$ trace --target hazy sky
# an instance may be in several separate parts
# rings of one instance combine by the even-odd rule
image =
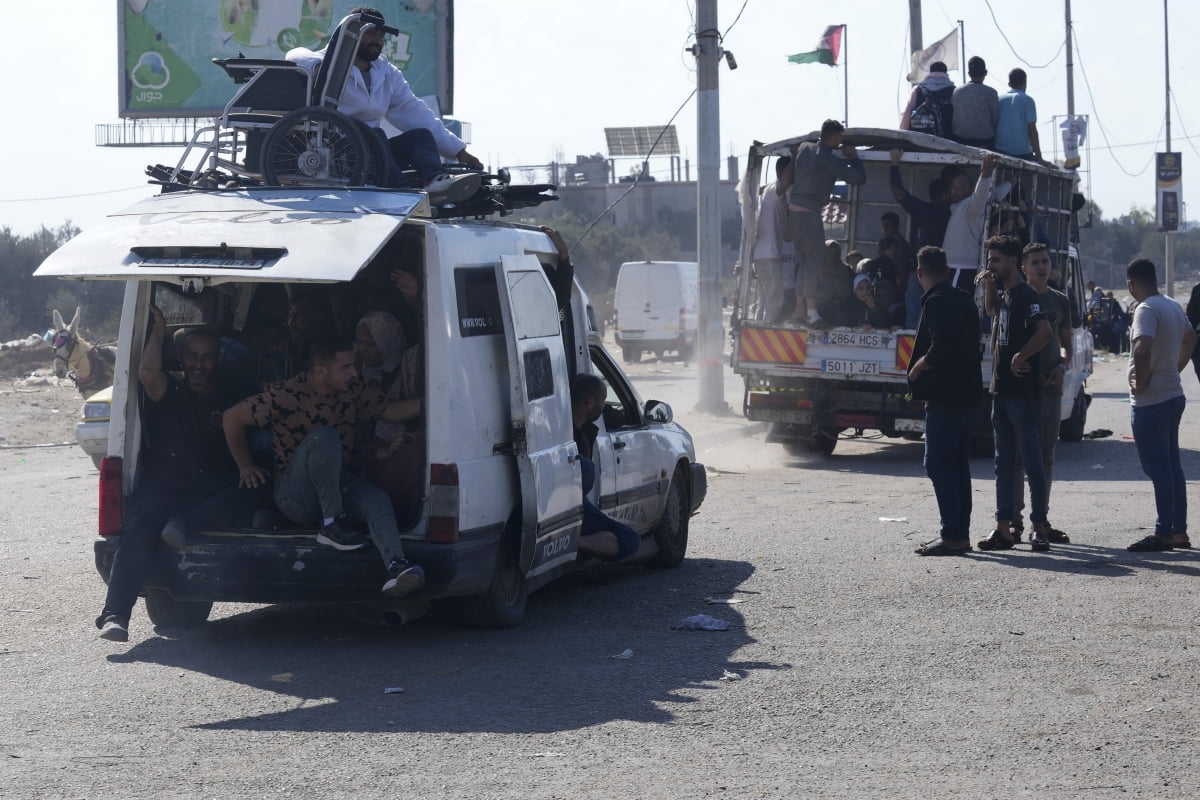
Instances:
[[[694,3],[683,0],[455,0],[455,116],[473,123],[473,151],[491,165],[538,164],[604,151],[604,127],[665,124],[695,86],[694,59],[683,49],[692,43]],[[94,124],[117,122],[116,0],[57,0],[51,16],[33,1],[5,5],[11,31],[3,50],[10,111],[0,133],[5,170],[0,196],[0,224],[22,234],[69,220],[84,228],[150,193],[141,169],[150,162],[175,163],[179,150],[96,148]],[[850,126],[894,127],[907,96],[908,0],[848,0],[827,4],[796,0],[749,0],[724,43],[735,55],[740,69],[721,68],[722,155],[743,155],[753,138],[769,142],[812,130],[826,117],[842,117],[844,69],[787,63],[786,55],[812,49],[826,24],[847,23]],[[1154,207],[1153,153],[1164,146],[1163,8],[1160,2],[1134,4],[1123,0],[1074,0],[1076,113],[1091,115],[1090,150],[1084,157],[1093,197],[1111,218],[1135,205]],[[1008,69],[1022,65],[1029,74],[1029,94],[1037,100],[1043,149],[1049,158],[1058,137],[1049,120],[1067,110],[1062,0],[990,0],[999,25],[1021,58],[1040,69],[1022,63],[1003,40],[984,0],[924,0],[924,40],[929,45],[964,20],[967,55],[983,55],[990,65],[989,83],[1004,92]],[[1185,199],[1200,201],[1200,120],[1189,32],[1200,29],[1200,2],[1171,2],[1172,54],[1171,81],[1179,108],[1171,107],[1173,149],[1183,152]],[[695,177],[695,99],[676,118],[682,149]],[[720,0],[719,24],[725,30],[742,7],[741,0]],[[1108,152],[1099,122],[1114,149]]]

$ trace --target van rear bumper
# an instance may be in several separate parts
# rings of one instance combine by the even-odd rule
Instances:
[[[365,603],[379,600],[385,567],[376,549],[370,546],[349,553],[318,545],[312,532],[269,532],[245,530],[225,533],[209,533],[192,536],[184,549],[177,551],[163,546],[156,549],[144,587],[161,588],[180,601],[264,603]],[[470,532],[451,545],[406,539],[405,555],[426,570],[426,586],[414,596],[432,599],[482,594],[490,584],[504,525]],[[96,540],[94,548],[96,569],[107,584],[120,537]]]

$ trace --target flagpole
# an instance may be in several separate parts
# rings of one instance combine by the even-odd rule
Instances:
[[[963,20],[957,20],[959,29],[960,37],[961,54],[960,58],[961,78],[964,85],[967,83],[967,61],[965,53],[965,28]]]
[[[844,77],[844,115],[843,124],[849,128],[848,117],[848,48],[847,44],[848,36],[846,23],[841,26],[843,32],[841,44],[841,54],[843,63]]]

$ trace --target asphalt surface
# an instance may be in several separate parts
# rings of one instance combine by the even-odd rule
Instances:
[[[91,461],[77,449],[0,451],[0,786],[1,798],[183,797],[680,798],[912,797],[1189,798],[1200,794],[1197,715],[1197,551],[1134,555],[1123,549],[1153,525],[1152,491],[1137,466],[1118,361],[1099,363],[1087,429],[1110,428],[1112,436],[1060,446],[1050,519],[1073,540],[1041,555],[1027,549],[936,559],[916,557],[911,550],[936,531],[937,515],[916,442],[847,440],[828,459],[797,462],[739,417],[696,414],[694,369],[651,361],[631,369],[643,397],[670,401],[711,469],[709,498],[693,521],[689,558],[676,570],[621,569],[563,580],[532,596],[526,623],[509,631],[470,631],[438,612],[402,629],[369,628],[330,608],[218,606],[207,626],[192,632],[153,631],[139,604],[127,646],[97,640],[92,622],[104,594],[91,562],[96,489]],[[990,462],[975,460],[975,539],[988,533],[993,499]],[[1200,475],[1194,402],[1184,416],[1185,472]],[[682,618],[703,612],[731,623],[724,632],[670,630]],[[1187,374],[1189,397],[1200,397],[1195,377]]]

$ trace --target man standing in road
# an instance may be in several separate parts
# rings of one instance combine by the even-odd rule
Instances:
[[[1179,444],[1179,426],[1186,402],[1179,375],[1189,362],[1196,340],[1196,335],[1179,304],[1158,293],[1155,264],[1147,259],[1136,259],[1127,266],[1128,290],[1138,304],[1134,311],[1128,379],[1130,388],[1131,426],[1142,468],[1153,484],[1157,516],[1153,534],[1130,545],[1127,549],[1134,552],[1154,552],[1188,547],[1186,483],[1181,464]]]
[[[1019,240],[1011,236],[996,236],[986,240],[987,264],[976,280],[983,284],[985,308],[993,320],[990,348],[993,360],[991,381],[993,430],[995,438],[996,529],[978,544],[981,550],[1011,549],[1015,543],[1012,527],[1016,455],[1019,449],[1030,484],[1032,533],[1029,541],[1034,551],[1049,550],[1047,534],[1048,492],[1039,439],[1041,411],[1041,374],[1034,366],[1037,355],[1053,336],[1035,290],[1026,283],[1018,265],[1022,250]]]
[[[371,26],[361,32],[354,63],[339,102],[338,110],[372,129],[370,135],[382,135],[381,121],[385,119],[403,133],[387,141],[397,166],[413,168],[417,173],[420,183],[436,202],[457,202],[467,199],[479,189],[481,182],[480,174],[448,175],[440,157],[451,158],[475,170],[483,170],[482,162],[466,150],[465,142],[447,129],[443,123],[423,101],[414,94],[400,69],[381,57],[386,27],[382,13],[374,7],[359,6],[349,13],[361,15],[358,25]],[[317,52],[301,47],[289,51],[285,57],[315,75],[327,54],[327,48]]]
[[[127,642],[131,612],[148,574],[158,537],[178,549],[193,530],[226,525],[243,515],[247,522],[259,500],[255,492],[237,488],[237,471],[222,435],[222,412],[245,392],[220,374],[220,340],[212,331],[193,327],[178,340],[177,351],[183,370],[182,378],[166,372],[162,364],[166,323],[161,309],[150,306],[151,324],[137,374],[145,396],[145,438],[148,444],[139,470],[140,482],[126,503],[124,524],[110,575],[104,607],[96,622],[103,640]]]
[[[1047,498],[1051,492],[1056,445],[1059,438],[1063,383],[1072,351],[1072,326],[1070,305],[1067,296],[1048,285],[1052,269],[1049,253],[1045,243],[1032,243],[1025,246],[1022,253],[1022,264],[1030,286],[1037,292],[1041,309],[1045,313],[1053,334],[1036,359],[1036,371],[1041,380],[1041,413],[1039,429]],[[1017,453],[1017,472],[1014,483],[1014,539],[1020,541],[1022,528],[1021,512],[1024,507],[1024,488],[1025,478],[1021,454]],[[1069,536],[1047,523],[1046,538],[1053,543],[1069,543]]]
[[[985,61],[980,57],[974,56],[968,60],[968,74],[970,81],[954,91],[952,98],[954,139],[962,144],[988,150],[993,149],[998,118],[998,92],[984,83],[987,72]]]
[[[933,485],[941,520],[940,539],[918,547],[915,553],[925,556],[957,555],[971,550],[969,534],[972,505],[970,465],[970,428],[973,411],[981,395],[981,355],[978,343],[979,313],[969,292],[953,287],[945,252],[937,247],[925,246],[918,252],[916,277],[924,291],[921,310],[908,378],[913,397],[925,401],[925,469]]]
[[[833,287],[819,285],[822,267],[827,258],[825,247],[826,239],[822,212],[837,181],[858,186],[866,182],[866,173],[854,147],[843,144],[844,126],[835,120],[828,119],[822,124],[819,143],[806,142],[796,147],[790,167],[783,180],[791,184],[788,196],[788,231],[796,252],[797,292],[796,316],[813,324],[821,324],[816,301],[831,296]]]
[[[998,152],[1031,161],[1043,163],[1036,123],[1037,119],[1036,104],[1026,93],[1027,78],[1024,70],[1017,68],[1010,71],[1009,76],[1010,91],[999,98],[999,108],[995,136],[995,148]]]

